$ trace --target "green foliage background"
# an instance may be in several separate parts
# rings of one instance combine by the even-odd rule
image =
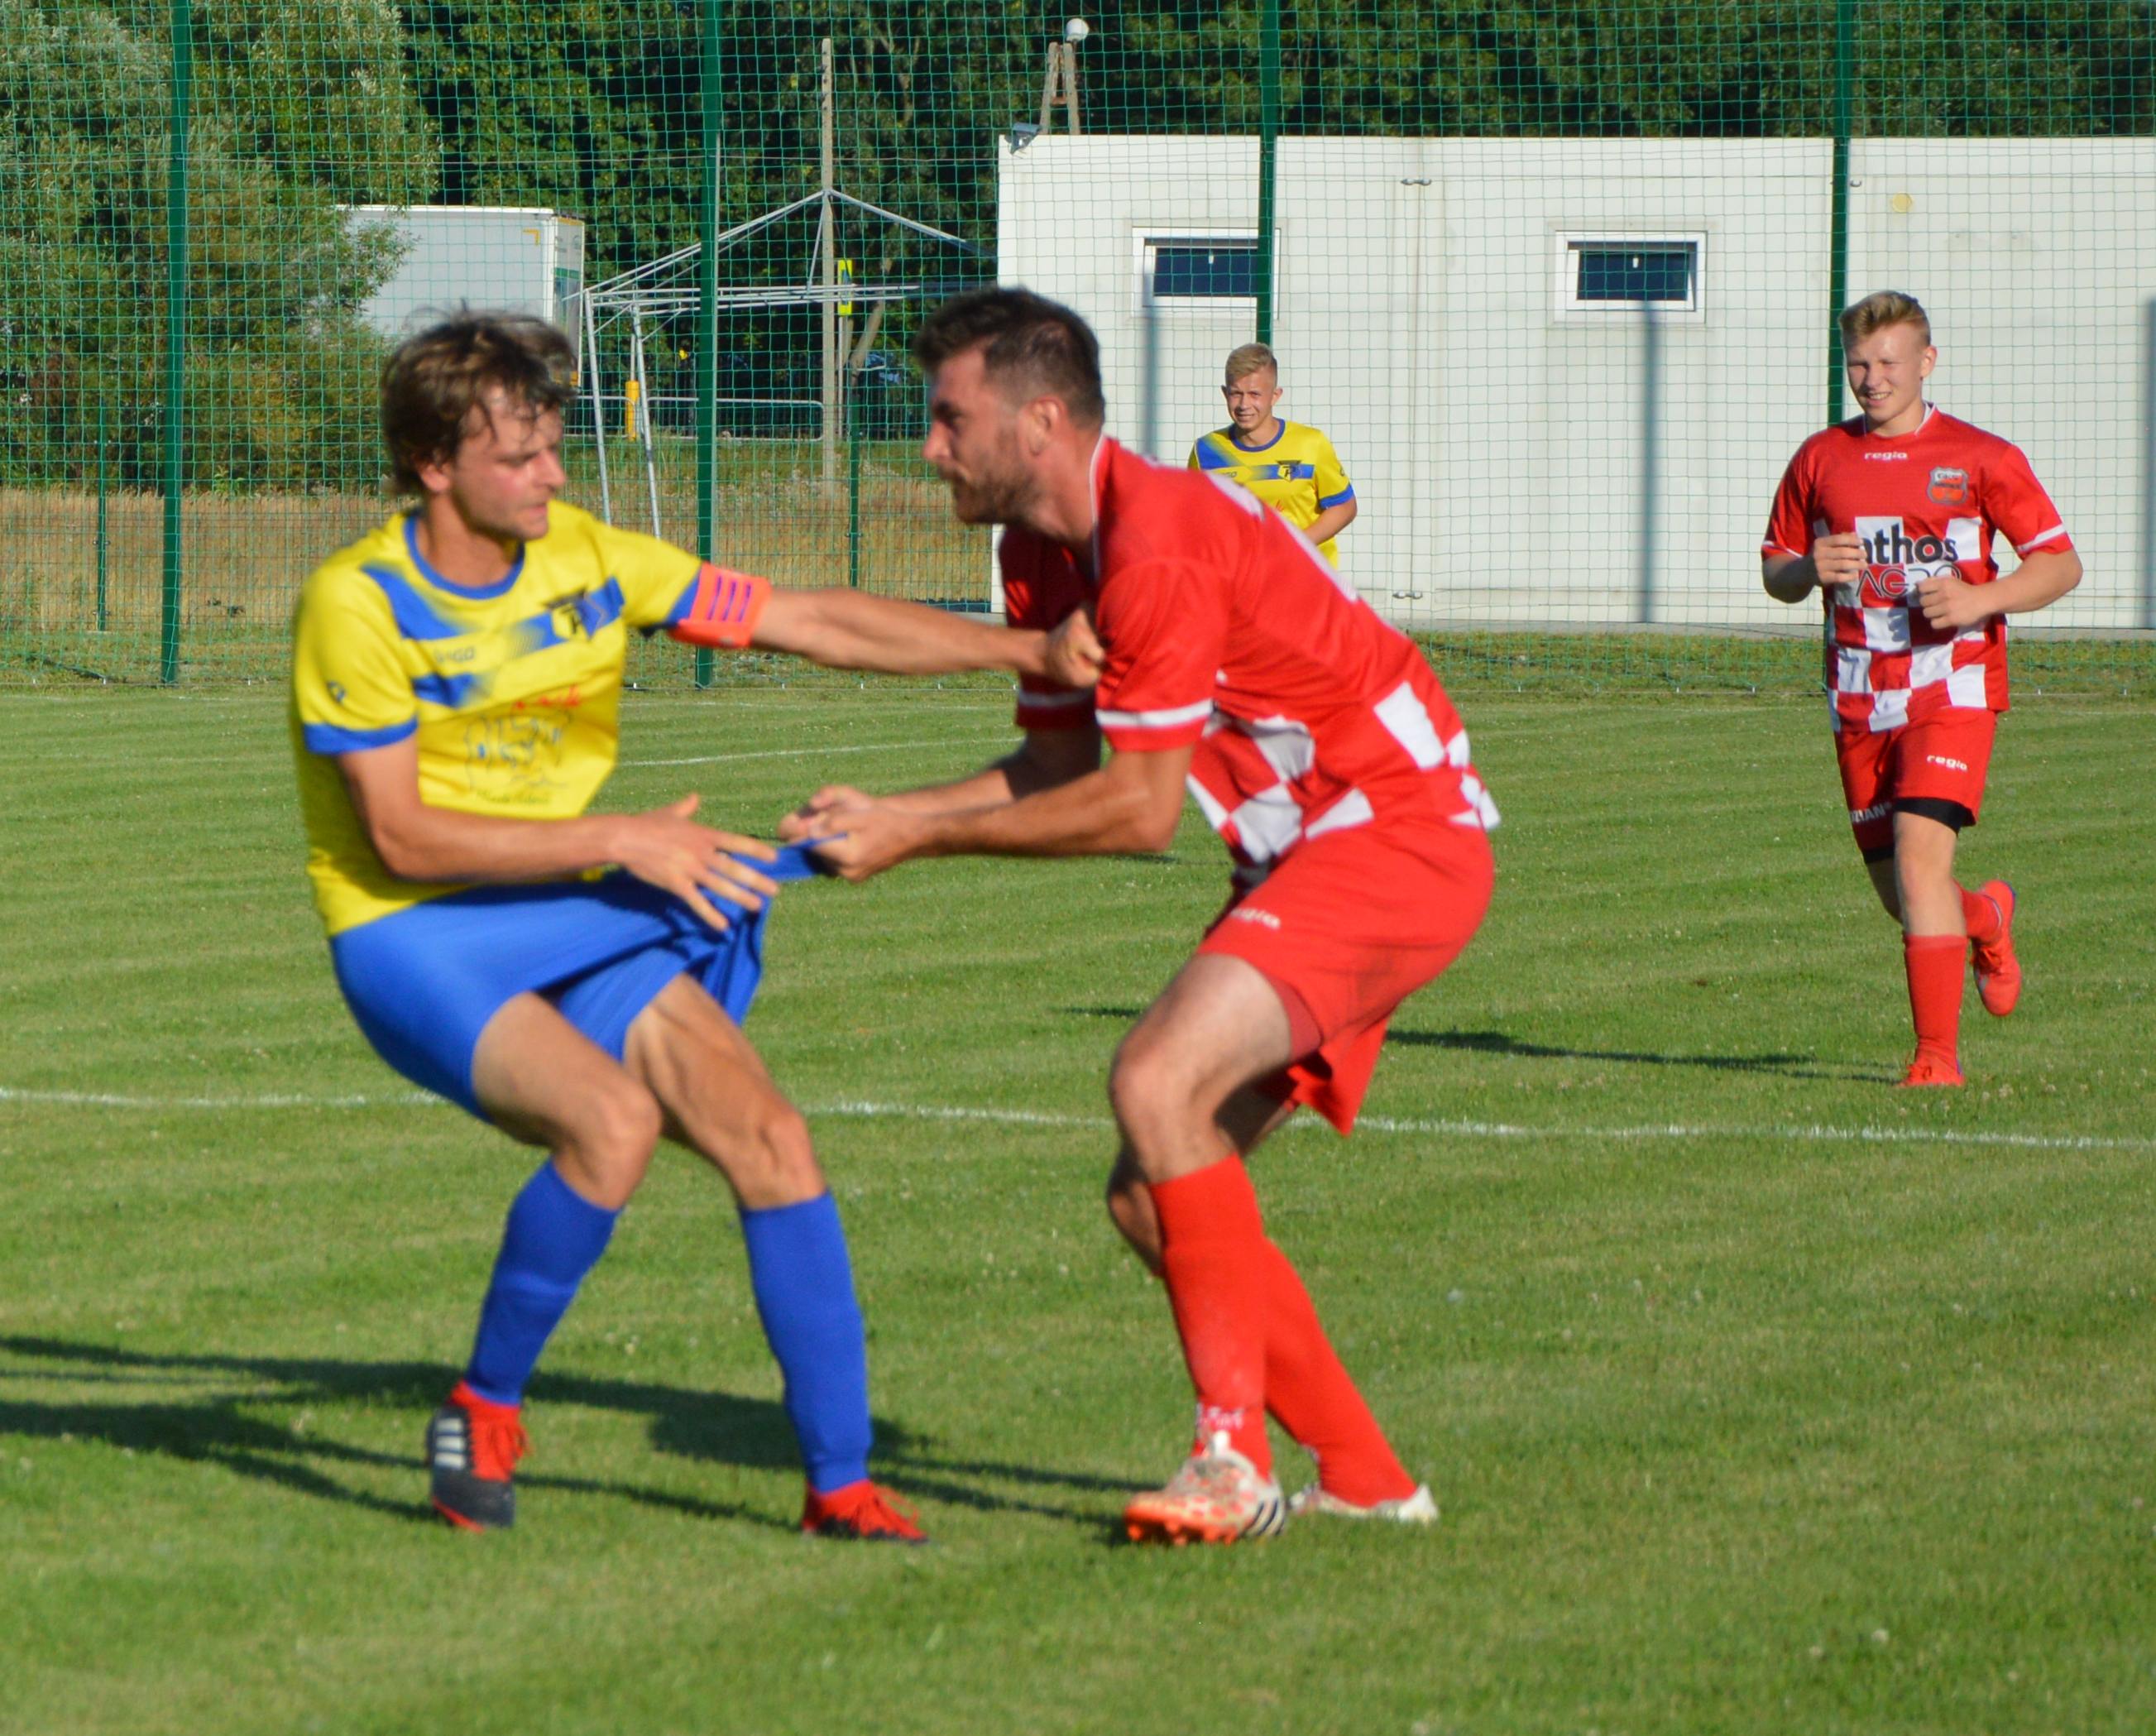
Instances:
[[[341,218],[342,203],[547,205],[588,218],[591,282],[695,240],[701,184],[701,10],[695,0],[564,0],[542,7],[459,0],[196,0],[191,171],[189,481],[227,489],[366,485],[377,469],[371,441],[349,426],[381,345],[354,316],[395,265],[393,240]],[[19,0],[0,13],[0,483],[80,484],[93,459],[88,430],[102,408],[113,480],[145,486],[157,475],[173,5],[136,0]],[[1512,4],[1452,0],[1419,7],[1284,0],[1282,126],[1288,133],[1628,136],[1821,135],[1834,126],[1835,0]],[[996,136],[1038,109],[1043,49],[1071,8],[1033,0],[746,0],[721,6],[721,221],[740,223],[815,186],[817,40],[834,39],[841,182],[855,195],[985,246],[993,244]],[[2132,0],[1844,0],[1853,31],[1852,125],[1858,134],[2134,135],[2156,132],[2156,13]],[[1258,125],[1258,7],[1099,0],[1084,69],[1089,126],[1111,132],[1250,132]],[[778,390],[814,365],[812,321],[773,315],[734,323],[727,364]],[[862,237],[880,272],[947,283],[969,268],[934,242],[886,228]],[[808,241],[775,230],[747,270],[798,278]]]

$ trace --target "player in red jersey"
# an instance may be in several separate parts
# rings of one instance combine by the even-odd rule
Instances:
[[[1909,295],[1883,290],[1855,304],[1840,316],[1849,383],[1863,413],[1808,439],[1786,469],[1761,551],[1765,588],[1779,601],[1798,603],[1817,587],[1826,614],[1825,665],[1840,773],[1856,842],[1885,910],[1900,921],[1917,1047],[1903,1085],[1960,1086],[1958,1040],[1964,957],[1972,953],[1982,1004],[1999,1017],[2013,1011],[2022,978],[2011,942],[2015,893],[2003,880],[1969,892],[1953,878],[1958,833],[1978,817],[1998,715],[2009,707],[2005,616],[2041,609],[2074,588],[2083,571],[2061,517],[2019,448],[1928,405],[1922,391],[1937,361],[1926,311]],[[1994,533],[2006,537],[2021,562],[2003,579],[1992,557]]]
[[[1493,806],[1472,769],[1460,722],[1414,645],[1372,613],[1286,521],[1234,485],[1149,463],[1105,437],[1096,342],[1076,314],[1024,290],[996,288],[956,298],[930,319],[914,342],[932,388],[926,455],[949,485],[960,520],[1008,526],[999,554],[1012,623],[1050,628],[1091,606],[1104,660],[1093,691],[1026,679],[1018,700],[1024,746],[968,780],[880,799],[827,788],[790,819],[788,835],[812,839],[855,880],[916,857],[954,854],[1065,855],[1165,850],[1175,833],[1187,784],[1235,859],[1230,900],[1191,958],[1122,1041],[1108,1085],[1122,1140],[1107,1200],[1116,1225],[1164,1282],[1199,1403],[1195,1446],[1168,1486],[1130,1502],[1124,1518],[1134,1538],[1224,1541],[1276,1531],[1285,1514],[1270,1463],[1265,1412],[1317,1456],[1319,1476],[1294,1510],[1420,1522],[1436,1517],[1429,1490],[1405,1471],[1331,1347],[1292,1265],[1267,1235],[1243,1159],[1301,1103],[1351,1128],[1394,1008],[1447,967],[1478,926],[1491,892]]]

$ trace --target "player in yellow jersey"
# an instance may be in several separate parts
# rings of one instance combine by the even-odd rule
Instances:
[[[701,1154],[723,1174],[738,1203],[753,1288],[808,1473],[804,1530],[917,1543],[920,1530],[867,1476],[870,1432],[864,1338],[842,1229],[806,1130],[738,1028],[757,979],[764,903],[807,860],[696,821],[695,795],[644,814],[586,813],[613,763],[626,635],[661,629],[696,643],[784,650],[839,666],[905,672],[997,667],[1044,674],[1043,638],[848,590],[784,592],[557,502],[570,351],[552,326],[516,316],[463,314],[404,343],[383,372],[382,426],[398,485],[418,502],[313,573],[295,614],[291,723],[313,884],[340,986],[363,1033],[393,1067],[549,1155],[511,1205],[470,1364],[426,1432],[434,1507],[459,1527],[497,1529],[514,1520],[512,1467],[526,1448],[520,1407],[530,1373],[665,1135]]]
[[[1264,343],[1250,343],[1235,349],[1226,359],[1223,390],[1230,425],[1200,437],[1193,447],[1188,465],[1240,484],[1300,529],[1336,567],[1339,564],[1336,538],[1357,516],[1356,495],[1328,439],[1317,429],[1277,418],[1274,409],[1282,395],[1275,352]]]

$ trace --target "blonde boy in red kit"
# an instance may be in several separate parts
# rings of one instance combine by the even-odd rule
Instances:
[[[1881,290],[1851,306],[1840,317],[1849,383],[1862,413],[1808,439],[1790,462],[1776,496],[1762,552],[1763,582],[1771,596],[1793,604],[1818,588],[1825,612],[1825,685],[1831,698],[1837,757],[1854,835],[1883,907],[1903,925],[1905,967],[1917,1043],[1902,1086],[1961,1086],[1958,1041],[1965,956],[1972,958],[1982,1004],[1997,1017],[2014,1010],[2022,980],[2011,940],[2016,896],[2006,881],[1993,879],[1972,893],[1953,878],[1957,835],[1977,821],[1998,715],[2009,706],[2005,616],[2041,609],[2072,589],[2083,572],[2061,516],[2018,447],[1928,405],[1922,389],[1937,362],[1926,312],[1912,296]],[[2008,539],[2022,563],[2002,579],[1992,554],[1994,533]]]

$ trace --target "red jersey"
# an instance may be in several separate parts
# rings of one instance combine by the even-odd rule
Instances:
[[[1950,572],[1973,584],[1994,581],[1994,533],[2005,534],[2019,555],[2066,551],[2072,546],[2061,517],[2020,449],[2005,440],[1928,406],[1922,424],[1911,434],[1886,439],[1867,432],[1861,417],[1816,433],[1797,450],[1777,490],[1762,553],[1807,555],[1817,536],[1855,532],[1864,542],[1866,565],[1858,582],[1821,588],[1826,619],[1825,679],[1838,729],[1881,732],[1945,707],[2007,710],[2006,629],[2002,615],[1958,632],[1930,626],[1910,598],[1912,586]]]
[[[1304,839],[1355,826],[1438,823],[1486,830],[1498,823],[1496,809],[1471,765],[1467,733],[1428,664],[1409,639],[1372,612],[1296,531],[1244,490],[1199,472],[1157,465],[1103,437],[1091,462],[1096,521],[1089,579],[1063,547],[1022,528],[1005,532],[999,552],[1011,624],[1047,630],[1090,600],[1106,663],[1091,696],[1022,680],[1017,722],[1029,730],[1096,722],[1116,751],[1157,751],[1196,744],[1188,781],[1193,795],[1235,859],[1237,884],[1250,886]]]

